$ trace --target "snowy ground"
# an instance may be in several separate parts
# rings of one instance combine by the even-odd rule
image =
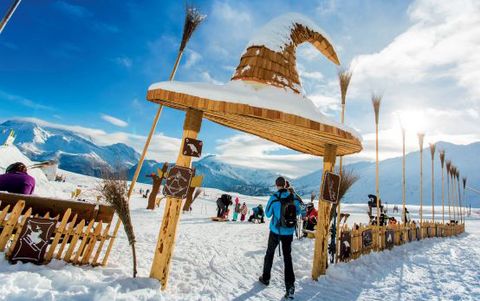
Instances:
[[[215,200],[222,191],[208,189],[193,206],[193,212],[182,216],[180,223],[168,290],[161,293],[158,281],[148,278],[151,262],[163,211],[162,206],[154,212],[145,210],[146,200],[137,195],[132,200],[132,214],[137,240],[137,251],[139,262],[139,278],[131,279],[131,265],[130,250],[125,235],[121,232],[116,242],[107,267],[77,267],[55,260],[45,267],[28,264],[9,265],[4,259],[0,259],[0,300],[231,300],[280,300],[284,292],[282,271],[283,267],[282,258],[276,256],[270,286],[266,288],[256,282],[261,272],[268,234],[267,225],[235,222],[220,223],[211,222],[209,218],[215,211]],[[297,300],[480,300],[480,211],[475,209],[471,218],[467,221],[466,232],[458,237],[442,239],[434,238],[397,247],[390,251],[370,254],[350,263],[343,263],[329,267],[326,275],[317,282],[312,281],[310,276],[313,250],[313,239],[295,240],[293,245],[294,267],[296,275]],[[79,182],[86,191],[95,186],[95,178],[69,174],[67,178],[75,183],[50,183],[39,181],[41,191],[62,195],[68,193]],[[366,205],[353,204],[344,206],[344,211],[352,214],[351,221],[366,222]],[[241,201],[245,201],[251,206],[264,202],[265,198],[255,198],[240,196]],[[410,211],[415,215],[417,207],[409,206]]]

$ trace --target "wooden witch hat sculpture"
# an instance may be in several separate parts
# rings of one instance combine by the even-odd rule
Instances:
[[[329,143],[337,146],[337,155],[348,155],[362,150],[359,136],[351,129],[339,123],[327,119],[319,110],[312,101],[303,95],[301,85],[296,67],[296,48],[300,43],[309,42],[335,64],[340,64],[334,47],[327,35],[309,19],[299,14],[287,14],[272,20],[250,41],[230,82],[223,85],[203,83],[161,82],[150,86],[147,96],[148,100],[181,110],[192,109],[202,111],[205,118],[220,124],[249,133],[301,152],[314,155],[324,156],[324,144]]]
[[[263,28],[249,44],[230,82],[223,85],[204,83],[161,82],[150,86],[147,96],[148,100],[174,108],[186,111],[181,151],[178,155],[175,168],[188,174],[191,166],[191,157],[183,150],[189,141],[196,141],[204,117],[217,123],[255,135],[287,147],[304,153],[323,156],[324,171],[332,171],[336,155],[345,155],[359,152],[362,148],[360,139],[354,131],[323,116],[313,102],[302,94],[301,85],[296,68],[295,48],[301,43],[310,42],[335,64],[340,64],[334,48],[327,36],[312,22],[299,14],[289,14],[275,19]],[[163,290],[167,285],[171,260],[175,243],[176,232],[183,197],[178,194],[168,194],[150,273],[150,277],[161,280]],[[317,228],[312,276],[315,280],[320,274],[325,273],[327,237],[329,223],[325,223],[330,215],[330,205],[324,202],[318,206],[323,218]],[[189,185],[176,185],[185,191]]]

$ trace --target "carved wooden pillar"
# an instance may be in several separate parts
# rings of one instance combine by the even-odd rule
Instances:
[[[166,288],[168,280],[170,264],[174,248],[177,226],[181,210],[182,200],[177,198],[167,197],[162,224],[160,228],[153,261],[150,274],[150,278],[158,279],[161,283],[163,291]],[[176,163],[176,165],[191,168],[191,157],[185,156],[182,153],[184,138],[197,138],[199,132],[201,127],[203,112],[189,109],[186,113],[183,130],[182,143]]]
[[[318,205],[318,222],[315,234],[315,241],[314,256],[312,272],[312,279],[317,280],[320,275],[324,275],[326,272],[326,268],[328,257],[328,243],[330,219],[331,204],[321,200],[324,181],[325,172],[332,172],[334,168],[337,148],[335,145],[327,144],[325,146],[325,152],[323,160],[323,167],[322,184],[320,189]]]

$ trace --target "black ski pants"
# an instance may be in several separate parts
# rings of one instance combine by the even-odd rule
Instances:
[[[284,277],[285,285],[287,290],[294,286],[295,281],[295,277],[293,267],[291,253],[291,246],[293,238],[293,235],[278,235],[270,231],[267,250],[265,255],[264,262],[263,274],[262,276],[265,281],[270,281],[271,275],[271,271],[276,248],[279,244],[281,242],[284,264]]]

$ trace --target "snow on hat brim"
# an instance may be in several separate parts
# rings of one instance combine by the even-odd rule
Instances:
[[[150,85],[147,95],[148,100],[180,110],[193,109],[203,111],[205,118],[222,125],[249,133],[300,152],[319,156],[323,156],[325,144],[332,144],[337,146],[337,155],[346,155],[360,152],[362,149],[360,136],[352,129],[341,124],[330,120],[321,113],[311,100],[306,97],[282,88],[246,81],[232,81],[223,85],[218,85],[206,83],[186,83],[170,81]]]

